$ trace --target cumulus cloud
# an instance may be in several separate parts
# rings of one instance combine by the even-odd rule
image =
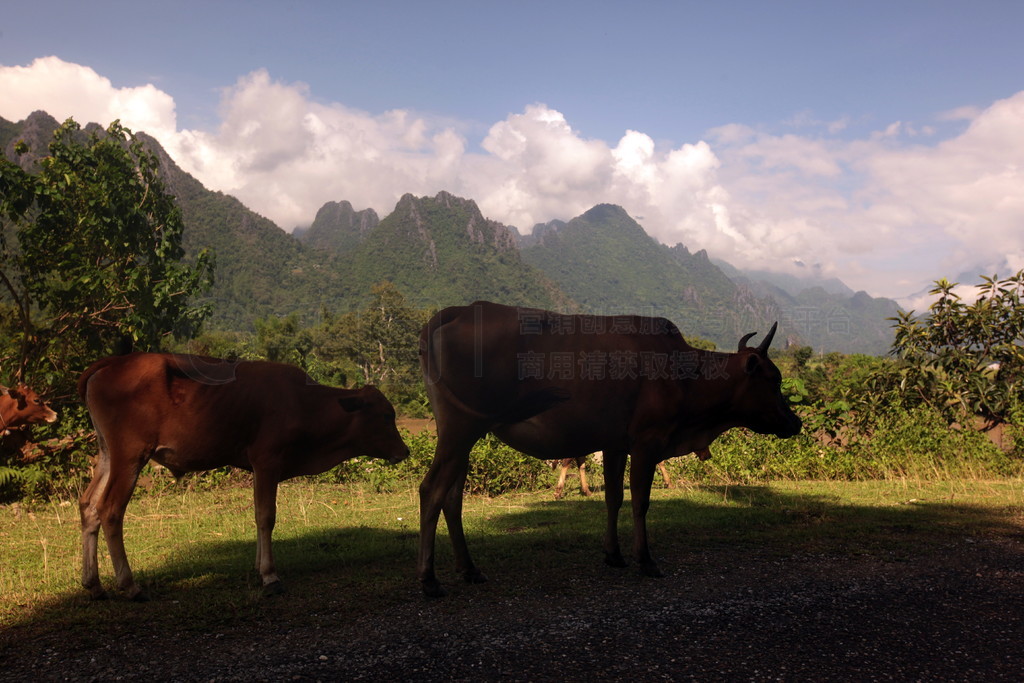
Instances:
[[[621,204],[659,240],[703,249],[743,267],[796,271],[800,262],[825,275],[839,275],[852,286],[890,296],[919,289],[932,279],[975,267],[1001,273],[1024,265],[1024,169],[1024,92],[981,108],[966,107],[936,114],[936,121],[955,122],[961,130],[940,140],[928,122],[892,122],[858,139],[848,133],[848,117],[827,123],[804,111],[788,122],[797,133],[776,133],[732,122],[708,132],[706,139],[670,146],[660,145],[642,131],[628,130],[615,142],[585,138],[557,109],[538,102],[493,124],[481,140],[468,140],[458,122],[437,120],[402,109],[373,114],[336,103],[320,103],[306,84],[277,82],[263,69],[243,76],[222,91],[218,126],[211,130],[178,129],[173,98],[151,85],[119,89],[90,68],[47,57],[26,66],[0,67],[0,116],[17,121],[39,108],[57,117],[105,123],[115,119],[156,136],[176,161],[210,188],[230,193],[287,229],[309,223],[323,202],[345,199],[386,216],[403,193],[429,195],[444,190],[475,199],[487,216],[528,231],[535,223],[572,218],[600,202]]]
[[[96,122],[105,125],[117,119],[133,130],[144,130],[155,136],[166,137],[177,132],[174,99],[150,84],[137,87],[117,88],[107,79],[88,67],[66,62],[53,56],[36,59],[28,66],[0,66],[0,90],[5,94],[0,100],[0,116],[9,120],[21,120],[33,111],[41,109],[61,121],[72,116],[81,123]]]

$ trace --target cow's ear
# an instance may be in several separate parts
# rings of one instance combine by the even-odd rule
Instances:
[[[20,389],[20,387],[16,388],[9,388],[7,393],[11,398],[17,402],[19,409],[23,409],[27,405],[26,398],[24,394]]]
[[[368,403],[364,400],[356,396],[352,396],[348,397],[343,397],[338,399],[339,403],[346,412],[356,412],[364,408]]]
[[[750,353],[747,357],[744,363],[744,369],[747,374],[753,374],[760,370],[761,366],[761,360],[758,354],[754,353]]]

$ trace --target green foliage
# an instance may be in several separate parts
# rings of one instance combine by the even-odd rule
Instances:
[[[809,430],[787,440],[757,436],[742,430],[732,430],[718,439],[712,447],[713,457],[705,462],[691,456],[669,460],[669,468],[674,477],[693,483],[746,483],[774,480],[855,480],[908,478],[930,480],[942,479],[1019,477],[1024,475],[1024,463],[1019,452],[1004,452],[991,443],[984,435],[973,430],[950,429],[940,414],[925,405],[909,411],[894,411],[881,415],[871,426],[870,438],[845,440],[825,439]]]
[[[67,386],[68,379],[98,355],[107,355],[126,342],[139,349],[157,349],[167,335],[187,338],[197,332],[209,309],[190,305],[190,298],[208,288],[212,278],[212,257],[206,252],[197,254],[194,267],[181,263],[183,221],[172,197],[167,194],[157,173],[158,162],[129,131],[115,121],[103,133],[93,132],[82,142],[78,124],[70,119],[56,131],[36,174],[27,172],[5,158],[0,158],[0,217],[4,222],[4,234],[9,236],[0,253],[0,272],[10,303],[19,311],[23,344],[19,367],[42,376],[45,384]]]
[[[938,281],[930,293],[938,297],[924,316],[914,316],[914,312],[902,312],[894,319],[897,330],[892,352],[904,362],[900,370],[899,392],[907,401],[927,404],[940,412],[951,422],[980,416],[990,423],[1005,423],[1024,388],[1024,311],[1020,299],[1024,291],[1024,269],[1012,277],[1002,280],[982,276],[978,299],[969,304],[953,289],[958,285],[943,279]]]
[[[489,299],[515,305],[529,305],[549,308],[566,302],[566,297],[540,272],[523,261],[516,246],[514,234],[506,227],[483,217],[474,201],[457,198],[443,192],[432,198],[407,195],[400,200],[394,211],[365,236],[359,244],[341,256],[338,267],[351,285],[347,295],[363,307],[366,292],[372,284],[385,280],[392,282],[416,307],[439,307],[469,303],[477,299]]]
[[[476,443],[470,454],[470,466],[466,486],[467,492],[490,495],[496,495],[513,490],[532,490],[549,484],[551,470],[545,462],[523,454],[504,444],[492,435],[488,435]]]
[[[324,375],[357,383],[376,385],[408,414],[422,417],[424,396],[419,370],[418,351],[420,330],[432,313],[428,310],[416,309],[409,306],[404,296],[393,283],[385,281],[371,287],[371,300],[362,310],[328,318],[313,333],[312,355],[319,363],[318,371]]]
[[[302,329],[296,313],[283,318],[272,316],[255,320],[255,353],[259,358],[274,362],[288,363],[305,368],[307,364],[307,358],[314,344],[311,332],[307,329]]]
[[[95,359],[127,348],[159,349],[169,337],[187,338],[195,335],[210,309],[192,305],[191,299],[208,288],[212,279],[212,255],[200,251],[191,266],[183,262],[181,214],[158,175],[158,161],[131,132],[115,121],[104,132],[98,129],[85,136],[71,119],[56,130],[44,156],[23,168],[0,155],[0,321],[3,380],[20,379],[49,394],[51,403],[61,416],[59,424],[34,428],[35,435],[45,437],[29,455],[9,443],[0,448],[0,497],[31,497],[64,493],[78,485],[88,466],[82,454],[88,420],[73,391],[78,374]],[[15,148],[19,155],[29,155],[28,145],[20,142]]]

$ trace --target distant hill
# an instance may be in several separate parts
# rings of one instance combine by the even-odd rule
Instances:
[[[664,316],[674,321],[684,333],[715,341],[720,346],[731,348],[745,331],[766,330],[776,309],[770,299],[761,299],[738,287],[711,262],[703,251],[692,254],[682,245],[670,248],[657,242],[618,205],[598,205],[568,223],[554,222],[535,227],[532,235],[522,239],[524,260],[544,272],[585,310],[600,313],[640,312]]]
[[[837,281],[811,281],[741,272],[699,250],[693,253],[683,245],[668,247],[651,238],[620,206],[602,204],[567,222],[554,221],[536,226],[530,235],[520,236],[516,229],[484,217],[474,201],[442,192],[433,197],[403,196],[390,214],[380,220],[373,210],[356,210],[347,200],[325,203],[311,226],[291,236],[229,195],[209,190],[178,167],[154,139],[138,134],[161,160],[161,175],[183,212],[187,258],[202,248],[213,248],[216,258],[212,327],[249,330],[259,317],[297,313],[308,321],[324,309],[340,313],[366,304],[372,285],[387,279],[395,283],[415,306],[436,308],[483,299],[562,310],[663,315],[673,320],[686,335],[703,337],[731,350],[742,333],[765,330],[775,320],[780,320],[780,339],[792,344],[809,344],[816,349],[886,353],[892,335],[885,317],[895,314],[896,303],[853,292]],[[28,167],[44,153],[58,122],[41,111],[18,123],[0,120],[0,148],[12,160],[15,141],[24,139],[33,151],[18,161]]]
[[[345,274],[349,295],[356,297],[380,280],[389,280],[397,285],[411,302],[419,306],[434,307],[468,303],[476,299],[491,299],[515,305],[558,307],[572,306],[572,302],[543,274],[524,262],[516,245],[516,231],[483,216],[475,202],[442,192],[433,197],[402,196],[392,213],[364,235],[355,246],[340,255],[339,266]]]
[[[803,276],[760,270],[741,270],[720,259],[711,259],[728,276],[734,281],[758,286],[768,284],[783,291],[792,296],[798,296],[802,291],[815,287],[819,287],[830,294],[848,297],[852,297],[856,292],[837,278],[822,278],[809,273]]]
[[[352,250],[379,224],[380,220],[376,212],[372,209],[356,211],[348,201],[332,202],[325,203],[318,212],[310,228],[294,231],[293,236],[303,243],[316,249],[342,254]]]
[[[340,293],[340,278],[330,259],[300,243],[269,220],[250,210],[234,197],[206,189],[200,182],[179,168],[156,140],[142,133],[136,135],[160,160],[162,178],[169,193],[175,196],[185,224],[183,239],[187,260],[204,247],[215,252],[214,286],[208,297],[214,305],[210,326],[237,329],[250,329],[255,318],[293,313],[316,315],[321,303],[338,301]],[[18,161],[24,166],[31,166],[39,156],[44,156],[58,122],[43,112],[36,112],[17,125],[0,120],[0,143],[8,157],[13,159],[13,144],[23,139],[30,146],[30,153]],[[82,134],[100,128],[94,124],[89,124]]]
[[[783,318],[789,322],[788,328],[797,333],[801,343],[812,346],[815,350],[883,355],[888,352],[893,338],[891,324],[887,318],[896,316],[900,306],[894,301],[884,298],[873,298],[865,292],[855,292],[837,278],[804,277],[753,270],[742,271],[723,261],[715,261],[734,282],[768,294],[779,304]]]

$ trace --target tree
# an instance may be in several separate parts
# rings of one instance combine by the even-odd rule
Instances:
[[[970,304],[954,291],[958,285],[941,278],[929,293],[937,296],[927,315],[915,316],[913,311],[900,313],[895,320],[895,338],[892,350],[903,362],[899,385],[901,392],[911,400],[927,403],[942,411],[952,421],[980,415],[990,426],[1006,421],[1021,402],[1024,380],[1024,310],[1021,306],[1021,298],[1024,293],[1024,269],[1013,276],[1002,280],[983,276],[978,288],[978,297]]]
[[[195,334],[210,309],[192,305],[191,299],[212,285],[212,255],[202,251],[191,266],[182,262],[182,217],[158,176],[158,159],[116,120],[106,130],[84,135],[70,118],[56,132],[36,172],[26,171],[0,154],[0,215],[5,239],[0,244],[0,281],[18,314],[22,339],[18,376],[31,369],[46,376],[49,384],[66,382],[90,360],[127,346],[144,350],[158,349],[167,335],[185,337]],[[20,156],[29,150],[23,143],[16,150]]]
[[[420,330],[429,316],[429,311],[409,307],[403,294],[393,283],[386,281],[373,286],[371,303],[361,311],[348,313],[329,320],[319,332],[315,352],[325,362],[339,365],[345,363],[357,371],[351,375],[360,376],[361,383],[378,385],[394,401],[401,403],[418,401],[422,392],[419,374],[418,348]]]
[[[307,368],[306,358],[313,346],[312,336],[309,330],[301,327],[296,313],[283,318],[272,316],[255,321],[256,334],[255,343],[255,351],[258,356],[269,361],[290,363]]]

